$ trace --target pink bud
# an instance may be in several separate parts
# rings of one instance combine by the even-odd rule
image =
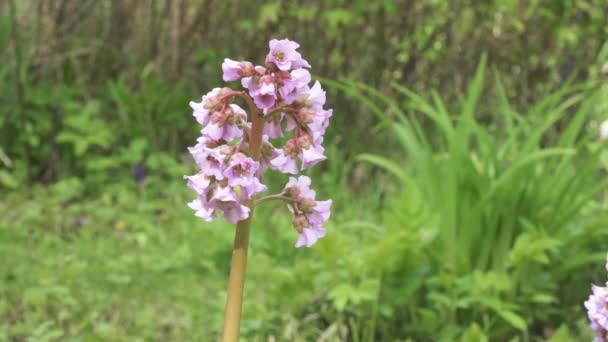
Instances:
[[[313,140],[311,136],[307,134],[304,134],[297,138],[297,143],[300,148],[306,149],[312,145]]]
[[[311,213],[316,204],[316,201],[312,199],[308,198],[306,198],[299,201],[298,206],[298,207],[302,212],[307,213]]]
[[[291,139],[287,141],[284,146],[283,149],[286,155],[296,155],[299,151],[298,142],[295,140],[297,139]]]
[[[292,222],[296,230],[300,233],[302,233],[304,229],[305,228],[309,226],[308,221],[305,215],[301,214],[296,214],[293,219]]]

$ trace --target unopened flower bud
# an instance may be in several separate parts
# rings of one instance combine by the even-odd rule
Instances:
[[[255,72],[254,65],[250,62],[246,61],[238,63],[240,68],[241,68],[240,72],[239,72],[241,76],[246,77],[252,76]]]
[[[313,211],[311,210],[315,207],[316,203],[313,199],[307,199],[309,198],[299,201],[298,206],[298,207],[301,211],[305,213],[309,213]]]
[[[300,148],[306,149],[312,145],[312,138],[311,136],[307,134],[304,134],[297,138],[297,143]]]
[[[226,122],[227,118],[227,114],[226,111],[218,111],[213,113],[210,117],[210,122],[218,125],[219,126],[223,126]]]
[[[273,145],[267,142],[263,142],[260,151],[260,153],[263,159],[267,159],[272,158],[274,149]]]
[[[308,221],[305,215],[301,214],[296,214],[293,219],[292,222],[296,230],[300,233],[304,230],[304,228],[308,227],[309,225]]]
[[[285,193],[287,196],[288,197],[294,200],[294,201],[297,200],[300,193],[300,189],[296,186],[294,186],[286,189],[285,188]]]
[[[291,139],[287,141],[284,146],[283,149],[286,155],[297,155],[297,154],[299,150],[298,143],[295,139]]]
[[[315,115],[315,111],[312,108],[308,107],[304,107],[299,110],[297,115],[301,122],[305,124],[309,124],[312,123]]]
[[[254,69],[255,73],[257,73],[259,75],[264,75],[266,73],[266,69],[264,67],[260,66],[255,66]]]

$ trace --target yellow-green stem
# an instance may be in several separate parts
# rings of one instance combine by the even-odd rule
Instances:
[[[246,271],[247,256],[251,222],[251,214],[249,218],[237,223],[232,256],[227,300],[226,304],[224,326],[223,342],[235,342],[239,340],[240,322],[244,286]]]
[[[238,342],[240,331],[240,320],[242,307],[248,248],[251,225],[251,219],[253,215],[254,205],[253,200],[246,203],[251,210],[247,219],[237,223],[233,248],[225,312],[224,328],[222,342]],[[262,141],[263,129],[264,122],[261,114],[249,96],[243,92],[235,92],[234,96],[242,97],[248,104],[250,111],[252,123],[252,127],[249,136],[250,153],[253,160],[258,161],[260,157],[260,149]]]

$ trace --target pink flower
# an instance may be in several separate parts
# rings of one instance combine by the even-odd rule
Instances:
[[[240,79],[243,77],[249,76],[254,72],[254,67],[252,63],[246,61],[240,62],[225,58],[222,64],[223,76],[223,80],[227,82],[235,81]]]
[[[305,69],[298,69],[291,71],[288,78],[284,79],[281,87],[279,88],[279,92],[283,100],[286,104],[290,104],[294,102],[297,98],[309,90],[308,85],[311,79],[311,76],[309,71]]]
[[[279,138],[283,136],[281,124],[283,116],[282,112],[277,114],[273,114],[269,117],[266,117],[266,122],[264,126],[264,134],[271,138]]]
[[[206,221],[211,221],[215,216],[213,210],[207,207],[207,197],[210,190],[211,180],[209,177],[201,173],[191,176],[186,176],[183,178],[188,179],[187,186],[193,190],[197,193],[197,198],[187,205],[196,211],[196,216],[200,217]]]
[[[308,124],[308,126],[313,135],[313,139],[316,144],[318,140],[323,137],[327,128],[329,124],[329,121],[334,111],[330,109],[326,110],[321,109],[315,113],[312,119],[312,122]]]
[[[202,173],[207,176],[212,176],[219,180],[224,179],[223,171],[224,165],[225,155],[222,154],[218,148],[210,148],[204,145],[204,143],[199,143],[194,147],[189,149],[196,163],[200,168]]]
[[[203,135],[217,141],[222,140],[229,141],[242,136],[243,132],[237,125],[238,122],[242,120],[246,120],[246,112],[237,105],[231,104],[223,111],[214,112],[210,117],[209,122],[201,131]]]
[[[301,233],[299,233],[298,238],[295,244],[295,247],[298,248],[305,246],[309,248],[317,242],[318,240],[326,235],[326,229],[321,227],[306,227],[308,228],[303,228]]]
[[[300,153],[299,156],[302,162],[301,169],[303,170],[315,165],[324,160],[328,158],[323,154],[324,150],[322,146],[318,145],[311,145],[307,148],[303,148]]]
[[[293,206],[289,208],[294,214],[293,224],[299,234],[296,247],[306,246],[310,247],[326,234],[326,229],[322,227],[330,216],[331,200],[321,201],[315,201],[315,193],[310,187],[311,182],[309,177],[305,176],[301,176],[298,178],[291,177],[284,190],[284,194],[292,200]]]
[[[311,179],[306,176],[301,176],[297,178],[291,177],[283,190],[289,194],[289,196],[297,200],[300,199],[314,199],[316,195],[315,191],[310,188],[311,184]]]
[[[201,125],[207,125],[209,118],[209,113],[213,111],[220,110],[222,106],[218,99],[225,94],[227,88],[214,88],[207,94],[202,96],[202,101],[199,103],[191,101],[190,105],[193,110],[193,115],[196,119]]]
[[[595,333],[596,336],[594,342],[608,342],[608,283],[606,283],[606,287],[601,287],[592,285],[592,293],[587,301],[584,302],[584,305],[587,310],[592,329]],[[607,259],[606,269],[608,272],[608,261]]]
[[[202,198],[199,197],[192,201],[193,202],[188,203],[188,206],[194,210],[195,210],[195,215],[208,222],[212,221],[216,216],[214,210],[206,206],[203,201]]]
[[[319,144],[314,144],[311,136],[307,135],[303,135],[298,138],[299,153],[298,155],[302,162],[301,168],[303,170],[316,164],[328,158],[323,155],[325,149]]]
[[[312,208],[310,212],[306,215],[311,225],[317,225],[319,226],[324,224],[329,218],[331,213],[330,211],[332,204],[332,200],[327,200],[325,201],[315,201],[315,205]]]
[[[235,192],[230,186],[223,186],[219,185],[214,190],[212,196],[209,200],[209,207],[221,211],[224,218],[231,223],[236,223],[247,218],[249,213],[250,209],[244,205],[239,201]]]
[[[271,160],[277,157],[282,151],[275,148],[269,141],[268,135],[263,135],[262,139],[262,143],[260,157],[260,166],[261,166],[258,170],[258,177],[262,177],[263,173],[263,169],[266,168],[271,167]]]
[[[257,194],[267,191],[268,187],[260,182],[260,181],[257,177],[253,177],[250,185],[241,188],[242,194],[242,198],[243,200],[247,200],[251,199]]]
[[[282,150],[277,150],[276,157],[271,160],[270,164],[272,168],[280,171],[286,173],[297,174],[298,172],[297,166],[295,158],[297,154],[298,148],[296,139],[292,139],[287,141],[285,145]]]
[[[590,320],[592,328],[596,335],[596,339],[603,342],[608,338],[608,288],[604,287],[600,287],[593,285],[592,288],[592,293],[588,300],[584,304],[588,312],[588,316]]]
[[[261,77],[246,77],[241,80],[242,85],[249,90],[249,93],[257,107],[263,109],[268,109],[273,107],[277,99],[276,88],[275,89],[274,77],[271,75],[265,75]]]
[[[228,184],[233,187],[238,186],[245,187],[250,186],[254,182],[255,176],[259,166],[259,163],[241,153],[236,153],[230,157],[230,160],[227,167],[224,172],[224,176],[228,179]]]
[[[326,95],[325,91],[321,87],[319,81],[316,81],[312,88],[311,88],[309,94],[308,92],[307,104],[316,110],[321,110],[326,101]]]
[[[286,155],[284,151],[280,151],[276,157],[270,161],[270,164],[273,169],[278,170],[284,173],[297,174],[298,172],[297,164],[295,158],[291,155],[287,153]]]
[[[304,67],[311,68],[307,61],[303,59],[300,53],[295,50],[300,46],[296,43],[287,39],[279,40],[274,39],[269,42],[270,51],[266,58],[266,63],[273,63],[280,70],[286,71],[291,69],[295,69]]]
[[[190,188],[200,195],[207,194],[211,181],[209,177],[202,173],[197,174],[192,176],[184,176],[184,178],[188,180],[187,185]]]
[[[272,108],[274,105],[277,99],[275,84],[269,79],[265,79],[263,76],[260,80],[259,87],[257,93],[253,97],[255,103],[259,108],[264,109]]]
[[[237,61],[225,58],[222,64],[223,79],[227,82],[240,80],[243,87],[248,90],[248,102],[252,113],[263,113],[262,127],[255,127],[247,119],[247,113],[233,102],[235,97],[247,97],[246,93],[234,91],[228,88],[215,88],[202,97],[201,102],[190,102],[195,118],[203,127],[196,145],[188,149],[200,170],[197,174],[185,177],[189,188],[197,194],[197,198],[188,204],[204,221],[210,221],[221,214],[228,222],[235,223],[250,216],[253,197],[269,189],[261,181],[265,168],[271,168],[290,174],[298,174],[298,158],[302,170],[314,165],[326,159],[322,144],[332,111],[323,109],[327,96],[318,81],[310,88],[311,77],[309,64],[298,51],[299,44],[286,39],[280,40],[273,39],[269,43],[270,50],[265,61],[265,66],[257,66],[247,61]],[[329,218],[332,200],[315,201],[315,191],[310,188],[310,178],[301,175],[299,178],[291,177],[280,198],[289,202],[288,208],[294,215],[293,223],[298,233],[296,247],[311,246],[327,233],[323,226]],[[294,131],[294,136],[287,140],[282,147],[275,148],[268,139],[283,137],[283,122],[285,118],[287,131]],[[255,151],[251,143],[255,140],[252,134],[260,134],[263,132],[258,161],[249,155]]]

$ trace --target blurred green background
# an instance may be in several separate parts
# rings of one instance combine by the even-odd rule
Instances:
[[[607,151],[597,129],[608,116],[608,3],[604,0],[424,0],[192,1],[188,0],[4,0],[0,6],[0,341],[215,341],[220,335],[234,229],[224,222],[204,223],[185,205],[193,197],[181,177],[194,172],[194,164],[186,152],[200,133],[187,103],[222,83],[220,66],[224,57],[262,62],[271,37],[297,40],[314,76],[322,79],[334,116],[325,142],[329,159],[309,172],[320,198],[335,200],[328,235],[311,249],[293,249],[296,236],[284,207],[269,203],[255,212],[242,325],[243,341],[591,341],[582,303],[592,284],[605,282],[605,254],[608,246]],[[281,189],[287,177],[273,172],[266,177],[271,189]]]

